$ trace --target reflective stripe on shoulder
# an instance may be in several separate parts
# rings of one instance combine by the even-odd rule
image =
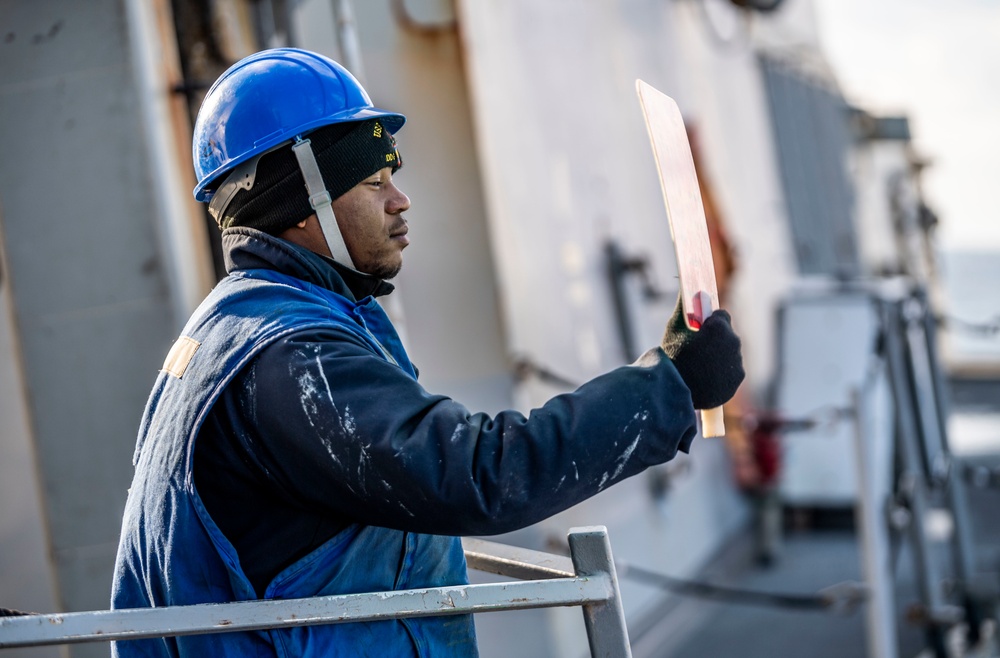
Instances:
[[[173,344],[167,355],[161,370],[181,379],[191,360],[201,344],[193,339],[185,336],[181,336]]]

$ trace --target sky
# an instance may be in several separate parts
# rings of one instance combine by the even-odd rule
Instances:
[[[941,219],[939,237],[943,248],[1000,251],[1000,203],[995,197],[1000,188],[1000,0],[814,0],[823,48],[837,75],[842,89],[850,102],[877,114],[908,115],[918,154],[933,161],[924,178],[925,198]]]

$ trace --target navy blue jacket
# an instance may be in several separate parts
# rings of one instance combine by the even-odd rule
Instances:
[[[208,513],[234,548],[244,573],[260,596],[279,572],[316,551],[345,528],[370,526],[437,535],[489,535],[524,527],[578,503],[617,482],[687,450],[695,434],[695,417],[687,387],[661,349],[650,350],[637,364],[618,368],[550,401],[527,416],[510,410],[497,415],[475,414],[449,398],[427,392],[402,368],[352,332],[334,326],[314,326],[282,335],[255,355],[223,390],[200,430],[195,448],[194,477]],[[251,229],[230,229],[223,235],[228,267],[232,273],[271,270],[331,291],[354,303],[355,291],[381,293],[385,284],[348,274],[351,286],[329,262],[314,254]],[[368,297],[356,304],[375,304]]]
[[[525,527],[584,500],[617,481],[672,458],[678,448],[686,452],[697,430],[688,388],[660,349],[650,351],[638,365],[619,368],[553,400],[526,417],[510,410],[493,417],[474,413],[449,398],[431,393],[351,337],[327,330],[310,330],[286,336],[264,350],[222,394],[198,441],[195,476],[207,506],[241,555],[248,576],[261,594],[272,576],[348,524],[356,522],[413,531],[452,535],[490,535]],[[227,229],[224,244],[228,270],[272,269],[318,285],[351,299],[384,292],[392,286],[356,273],[338,271],[319,255],[251,229]],[[357,428],[355,439],[328,445],[316,420]],[[310,386],[321,384],[325,395],[310,395]]]

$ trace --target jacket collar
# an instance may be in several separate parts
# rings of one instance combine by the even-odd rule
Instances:
[[[268,269],[277,271],[325,288],[356,302],[369,296],[377,297],[388,294],[394,290],[393,285],[381,279],[352,269],[300,246],[251,228],[243,227],[234,227],[222,231],[222,245],[226,271],[230,273],[237,270]]]

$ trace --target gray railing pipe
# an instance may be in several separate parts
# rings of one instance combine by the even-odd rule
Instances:
[[[514,578],[529,578],[515,582],[495,583],[281,600],[265,600],[183,606],[64,613],[0,618],[0,649],[5,648],[215,633],[415,617],[448,615],[560,606],[582,606],[592,655],[624,657],[631,656],[618,586],[606,528],[598,526],[572,529],[569,534],[571,559],[474,539],[463,540],[470,568]]]

